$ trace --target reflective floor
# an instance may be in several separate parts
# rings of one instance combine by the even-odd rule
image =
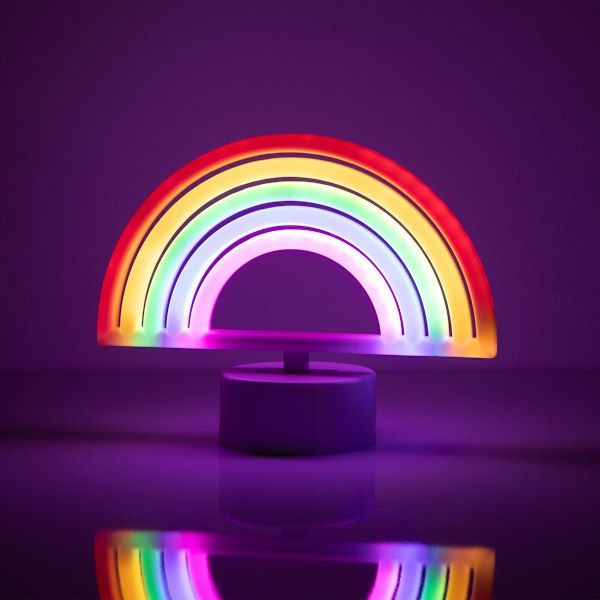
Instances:
[[[299,458],[253,457],[220,450],[217,444],[217,378],[213,375],[75,375],[5,376],[1,382],[5,418],[1,446],[3,564],[0,595],[4,598],[90,598],[105,595],[158,598],[458,598],[494,596],[500,598],[600,598],[599,560],[600,524],[599,507],[598,381],[595,373],[429,373],[379,374],[378,447],[372,451],[327,457]]]

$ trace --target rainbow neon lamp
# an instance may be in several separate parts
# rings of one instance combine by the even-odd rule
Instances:
[[[215,560],[224,557],[252,558],[257,569],[257,560],[307,560],[321,563],[376,564],[371,588],[367,593],[368,600],[481,600],[491,598],[495,561],[495,550],[482,547],[444,547],[410,543],[357,543],[290,538],[237,536],[199,532],[127,531],[100,531],[95,536],[95,560],[99,595],[102,600],[166,600],[218,600],[222,597],[212,572]],[[247,582],[246,597],[257,597],[256,583]],[[286,591],[280,590],[281,595],[271,597],[288,597],[298,583],[290,580]],[[275,586],[269,581],[268,590],[273,595]],[[238,594],[243,582],[237,582]]]
[[[283,350],[284,362],[242,366],[222,374],[221,401],[221,444],[239,450],[282,453],[326,453],[362,448],[374,444],[374,372],[361,367],[308,361],[308,351],[372,354],[492,358],[496,355],[497,341],[493,303],[487,278],[476,250],[455,216],[429,188],[394,161],[357,144],[317,135],[283,134],[245,139],[206,153],[172,175],[152,193],[126,226],[110,259],[100,297],[97,331],[100,345],[216,349]],[[329,257],[351,273],[367,292],[378,318],[379,334],[367,334],[219,330],[212,327],[212,314],[226,281],[253,258],[279,250],[301,250]]]

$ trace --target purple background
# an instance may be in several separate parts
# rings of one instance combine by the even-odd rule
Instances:
[[[79,598],[94,596],[93,537],[98,528],[184,529],[265,534],[253,512],[265,514],[273,527],[290,514],[316,523],[306,535],[314,540],[395,541],[485,545],[496,549],[495,593],[499,598],[600,597],[595,572],[598,562],[600,344],[598,238],[600,23],[598,2],[191,2],[2,2],[0,29],[3,215],[0,224],[2,264],[0,369],[27,371],[0,375],[0,513],[6,515],[3,589],[7,597]],[[275,132],[313,132],[352,140],[390,156],[430,185],[457,215],[476,245],[490,279],[499,325],[499,357],[493,361],[359,357],[357,362],[378,367],[378,450],[313,460],[235,456],[217,447],[219,366],[260,358],[242,351],[205,352],[97,347],[95,332],[97,303],[105,267],[122,228],[150,192],[174,171],[211,148],[248,136]],[[329,261],[299,252],[265,256],[246,267],[225,287],[215,317],[219,326],[368,331],[375,327],[374,313],[358,283]],[[374,504],[374,513],[365,521],[342,527],[328,526],[331,506],[352,508],[348,489]],[[120,373],[35,373],[29,371],[135,371]],[[250,515],[245,525],[234,522],[241,506]]]
[[[317,2],[163,2],[16,2],[3,5],[0,42],[3,79],[3,216],[0,234],[4,279],[1,298],[3,369],[194,369],[254,358],[250,353],[172,351],[98,348],[94,340],[97,302],[104,270],[120,232],[141,202],[163,179],[195,157],[219,145],[247,136],[278,132],[313,132],[351,140],[375,149],[400,162],[437,191],[461,221],[477,247],[489,276],[497,311],[500,351],[496,361],[475,364],[487,367],[600,365],[600,319],[596,316],[599,283],[597,222],[600,64],[598,4],[591,2],[414,3],[388,2]],[[274,255],[260,260],[232,281],[219,309],[220,323],[277,326],[368,330],[374,319],[361,290],[342,272],[322,260]],[[362,362],[390,368],[421,365],[440,368],[439,360],[370,357]],[[444,361],[447,367],[464,367],[465,361]]]

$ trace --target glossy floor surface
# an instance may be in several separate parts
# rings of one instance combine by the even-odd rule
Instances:
[[[0,595],[4,598],[85,598],[97,596],[98,540],[116,530],[152,532],[155,548],[172,539],[156,532],[191,532],[182,544],[204,549],[212,575],[212,591],[224,598],[360,598],[372,594],[378,571],[416,549],[431,558],[437,549],[484,548],[492,558],[494,598],[600,598],[600,535],[600,444],[598,433],[600,389],[596,372],[588,372],[438,373],[381,373],[378,377],[378,445],[375,450],[328,457],[287,458],[246,456],[222,450],[217,445],[218,377],[212,374],[160,375],[10,375],[0,380],[4,415],[0,456],[2,488],[2,573]],[[449,582],[434,591],[434,563],[421,580],[420,596],[443,597]],[[378,597],[399,597],[399,581]]]

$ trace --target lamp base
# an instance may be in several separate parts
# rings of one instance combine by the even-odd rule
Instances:
[[[308,455],[331,454],[361,450],[374,446],[376,406],[374,371],[362,366],[335,363],[294,361],[286,357],[285,362],[273,362],[242,365],[221,373],[220,404],[220,445],[229,449],[249,453],[271,455]]]

